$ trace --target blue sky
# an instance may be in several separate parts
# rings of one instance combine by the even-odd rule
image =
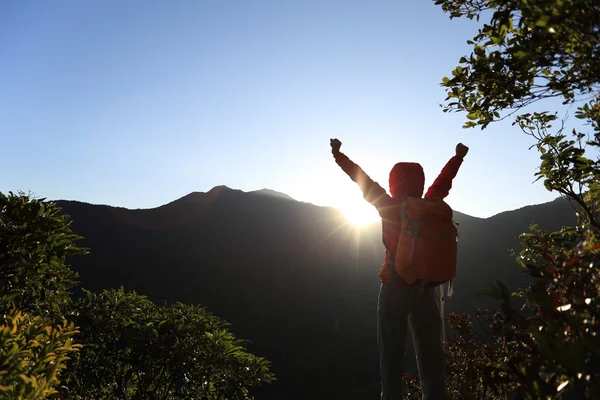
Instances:
[[[339,207],[348,214],[370,212],[356,185],[336,167],[329,150],[329,137],[339,137],[343,143],[342,150],[385,187],[390,168],[398,161],[421,161],[430,184],[461,140],[471,148],[447,200],[456,210],[480,217],[556,198],[539,183],[533,183],[539,155],[528,147],[534,142],[507,122],[496,124],[485,131],[461,129],[464,114],[445,115],[438,106],[446,96],[439,83],[469,49],[465,42],[477,30],[476,22],[451,20],[431,1],[304,0],[298,1],[165,0],[41,1],[12,0],[0,3],[0,191],[30,190],[49,199],[69,199],[134,208],[156,207],[194,191],[206,191],[220,184],[247,191],[269,187],[310,203]]]

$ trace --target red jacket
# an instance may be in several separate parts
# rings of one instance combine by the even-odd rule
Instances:
[[[394,254],[400,236],[401,204],[403,196],[422,197],[424,188],[424,174],[421,165],[417,163],[398,163],[391,169],[389,181],[391,197],[377,182],[374,182],[360,167],[349,159],[345,154],[339,152],[333,155],[336,162],[349,177],[361,187],[364,198],[377,208],[378,212],[382,219],[382,230],[383,242],[386,249],[385,256],[386,262],[390,254]],[[426,198],[446,198],[452,186],[452,181],[456,175],[463,161],[461,157],[455,156],[449,160],[425,195]],[[383,272],[382,282],[386,281],[387,272]],[[408,285],[402,280],[399,285]]]

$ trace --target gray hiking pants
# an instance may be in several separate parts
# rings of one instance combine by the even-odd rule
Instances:
[[[378,342],[380,354],[381,400],[403,400],[403,362],[408,323],[411,327],[414,341],[416,357],[422,389],[422,400],[444,400],[448,398],[445,386],[444,363],[444,357],[441,339],[442,324],[436,299],[434,289],[417,286],[409,286],[405,287],[386,284],[382,284],[380,288],[377,317],[378,325]]]

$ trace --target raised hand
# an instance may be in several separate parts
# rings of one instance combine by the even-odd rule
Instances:
[[[456,147],[456,155],[462,158],[464,158],[467,154],[469,150],[469,148],[463,144],[462,143],[458,143]]]
[[[336,138],[337,139],[330,139],[330,144],[332,149],[332,153],[335,154],[339,152],[342,144],[342,142]]]

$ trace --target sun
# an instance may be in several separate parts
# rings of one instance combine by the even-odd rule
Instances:
[[[380,217],[375,208],[362,199],[361,198],[362,202],[357,202],[347,203],[342,207],[340,209],[347,220],[351,223],[358,227],[361,227],[377,221],[381,218]]]

